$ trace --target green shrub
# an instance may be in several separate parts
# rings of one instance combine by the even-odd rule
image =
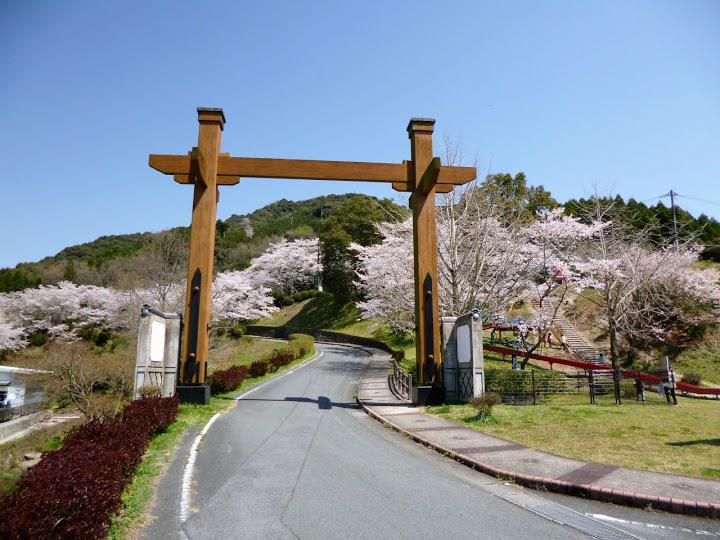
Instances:
[[[231,328],[228,332],[229,336],[234,339],[241,339],[245,335],[246,331],[246,327],[241,324],[237,324]]]
[[[687,371],[689,372],[684,373],[682,377],[682,382],[689,383],[687,384],[697,385],[701,384],[702,378],[701,374],[697,372],[691,371]]]
[[[323,292],[313,289],[301,291],[288,295],[286,295],[281,293],[275,296],[274,301],[275,305],[280,308],[289,306],[293,304],[323,295]]]
[[[469,404],[477,410],[477,418],[484,422],[489,421],[492,416],[492,410],[493,406],[498,404],[500,400],[498,395],[491,393],[486,393],[482,395],[474,397],[470,400]]]
[[[486,391],[503,395],[532,395],[533,389],[537,395],[559,393],[569,390],[568,378],[560,372],[555,371],[523,370],[513,370],[498,368],[490,368],[485,370],[486,384]]]
[[[289,334],[288,345],[291,348],[295,354],[295,358],[300,358],[314,351],[314,339],[312,336],[304,334]]]
[[[30,346],[41,346],[47,344],[49,340],[49,337],[47,333],[43,331],[39,331],[30,335],[27,340]]]

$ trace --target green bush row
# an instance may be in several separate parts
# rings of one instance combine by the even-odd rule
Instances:
[[[487,368],[485,372],[485,380],[486,392],[496,393],[502,395],[531,395],[534,388],[535,394],[547,394],[564,392],[570,389],[568,378],[564,374],[554,371],[522,370],[511,370],[499,368]]]
[[[289,295],[279,294],[274,299],[275,306],[282,308],[296,303],[323,295],[326,293],[313,289],[300,291]]]

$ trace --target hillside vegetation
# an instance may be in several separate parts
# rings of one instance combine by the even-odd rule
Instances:
[[[135,259],[142,258],[144,249],[160,236],[167,235],[168,231],[155,233],[151,232],[118,235],[102,236],[93,241],[65,248],[56,254],[36,262],[20,263],[14,268],[0,269],[0,292],[14,291],[45,284],[55,284],[63,279],[79,284],[90,284],[128,288],[142,285],[134,270],[138,265]],[[270,243],[284,237],[288,239],[317,236],[325,222],[340,205],[353,198],[359,198],[366,207],[377,207],[393,203],[368,196],[352,194],[322,196],[300,201],[279,200],[245,215],[232,215],[226,220],[218,220],[216,240],[216,269],[220,271],[245,268],[251,259],[263,253]],[[187,245],[190,227],[176,227],[168,232],[182,238]]]

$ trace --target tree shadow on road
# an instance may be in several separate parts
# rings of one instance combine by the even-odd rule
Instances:
[[[286,397],[282,399],[247,398],[242,399],[241,401],[279,402],[315,403],[317,404],[319,409],[326,410],[331,410],[333,407],[351,409],[358,409],[360,408],[358,404],[354,402],[333,402],[328,397],[320,396],[316,399],[305,397]]]

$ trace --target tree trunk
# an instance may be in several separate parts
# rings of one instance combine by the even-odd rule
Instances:
[[[616,325],[614,317],[610,316],[608,319],[610,344],[610,350],[611,362],[614,370],[619,368],[619,354],[617,338],[617,334]]]

